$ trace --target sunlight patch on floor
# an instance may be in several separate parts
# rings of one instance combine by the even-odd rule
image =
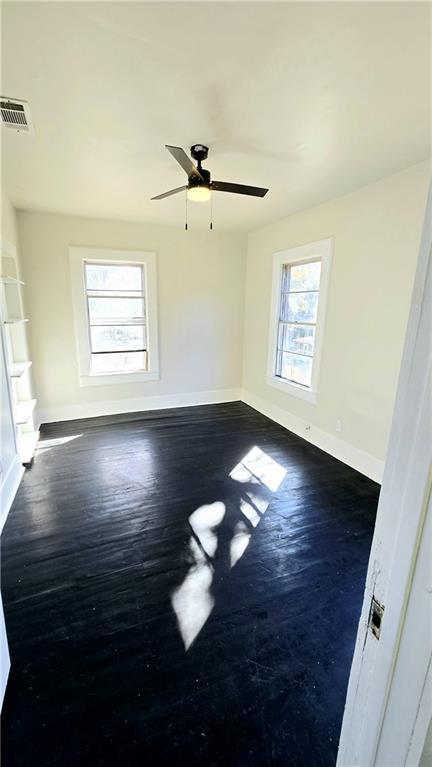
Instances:
[[[287,473],[285,469],[259,448],[255,446],[229,474],[232,479],[246,486],[240,502],[240,511],[254,529],[257,526],[269,506],[273,492],[277,491]],[[251,528],[244,523],[238,522],[235,528],[233,538],[231,542],[231,569],[237,563],[248,547],[252,534]]]
[[[189,519],[189,523],[193,531],[200,541],[201,546],[209,557],[213,557],[216,553],[218,540],[216,530],[223,520],[226,511],[225,504],[221,502],[215,502],[215,503],[201,506],[190,515]]]
[[[204,626],[214,608],[215,600],[212,589],[215,572],[224,565],[223,558],[218,559],[217,555],[220,544],[218,529],[225,523],[225,529],[232,523],[232,534],[228,543],[229,557],[228,572],[237,564],[247,549],[254,531],[271,502],[272,494],[277,491],[286,475],[286,470],[259,448],[255,446],[247,454],[231,471],[229,477],[239,484],[238,507],[234,509],[230,503],[230,515],[224,502],[219,501],[201,506],[192,513],[188,520],[191,530],[191,534],[188,544],[188,555],[189,569],[181,585],[174,590],[171,596],[171,603],[176,616],[179,630],[187,652]],[[233,514],[239,516],[234,522],[230,521]]]
[[[230,542],[230,569],[232,569],[242,557],[248,546],[252,535],[250,529],[246,523],[240,520],[236,523],[233,536]]]
[[[66,444],[71,441],[84,436],[81,434],[75,435],[50,439],[45,439],[41,438],[37,446],[37,452],[45,452],[52,449],[52,448]]]
[[[267,487],[270,491],[275,492],[279,487],[287,472],[283,467],[258,447],[254,446],[248,453],[234,468],[229,475],[238,482],[246,483],[255,479]]]
[[[213,529],[221,523],[225,513],[225,505],[219,501],[199,508],[188,518],[193,532],[188,543],[188,557],[190,564],[188,572],[183,582],[173,593],[171,597],[172,606],[176,615],[179,628],[185,647],[187,651],[207,620],[214,606],[214,598],[211,592],[214,570],[211,560],[217,550],[217,536]]]

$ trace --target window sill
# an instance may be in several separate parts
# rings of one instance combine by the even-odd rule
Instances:
[[[287,394],[300,398],[312,404],[316,404],[317,400],[317,392],[303,387],[290,381],[285,380],[273,375],[266,375],[266,383],[271,386],[285,392]]]
[[[80,386],[83,387],[99,385],[112,385],[133,383],[159,380],[159,371],[138,371],[140,372],[128,373],[96,374],[94,375],[80,375]]]

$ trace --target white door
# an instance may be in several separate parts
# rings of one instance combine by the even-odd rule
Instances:
[[[398,656],[390,688],[385,715],[378,745],[375,765],[379,767],[402,764],[411,767],[417,767],[423,749],[424,735],[419,728],[421,724],[419,717],[425,717],[425,725],[429,723],[432,712],[432,692],[430,684],[430,668],[432,652],[432,562],[431,548],[432,540],[432,502],[430,494],[424,527],[422,531],[419,549],[398,652]],[[403,762],[397,762],[401,754],[405,754]]]

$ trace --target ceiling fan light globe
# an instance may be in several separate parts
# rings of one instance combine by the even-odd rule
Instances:
[[[211,200],[211,192],[209,187],[203,185],[188,187],[187,194],[188,200],[196,202],[203,202]]]

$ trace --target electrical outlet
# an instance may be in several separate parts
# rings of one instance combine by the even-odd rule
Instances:
[[[336,422],[336,432],[342,432],[342,421],[339,419],[337,419]]]

